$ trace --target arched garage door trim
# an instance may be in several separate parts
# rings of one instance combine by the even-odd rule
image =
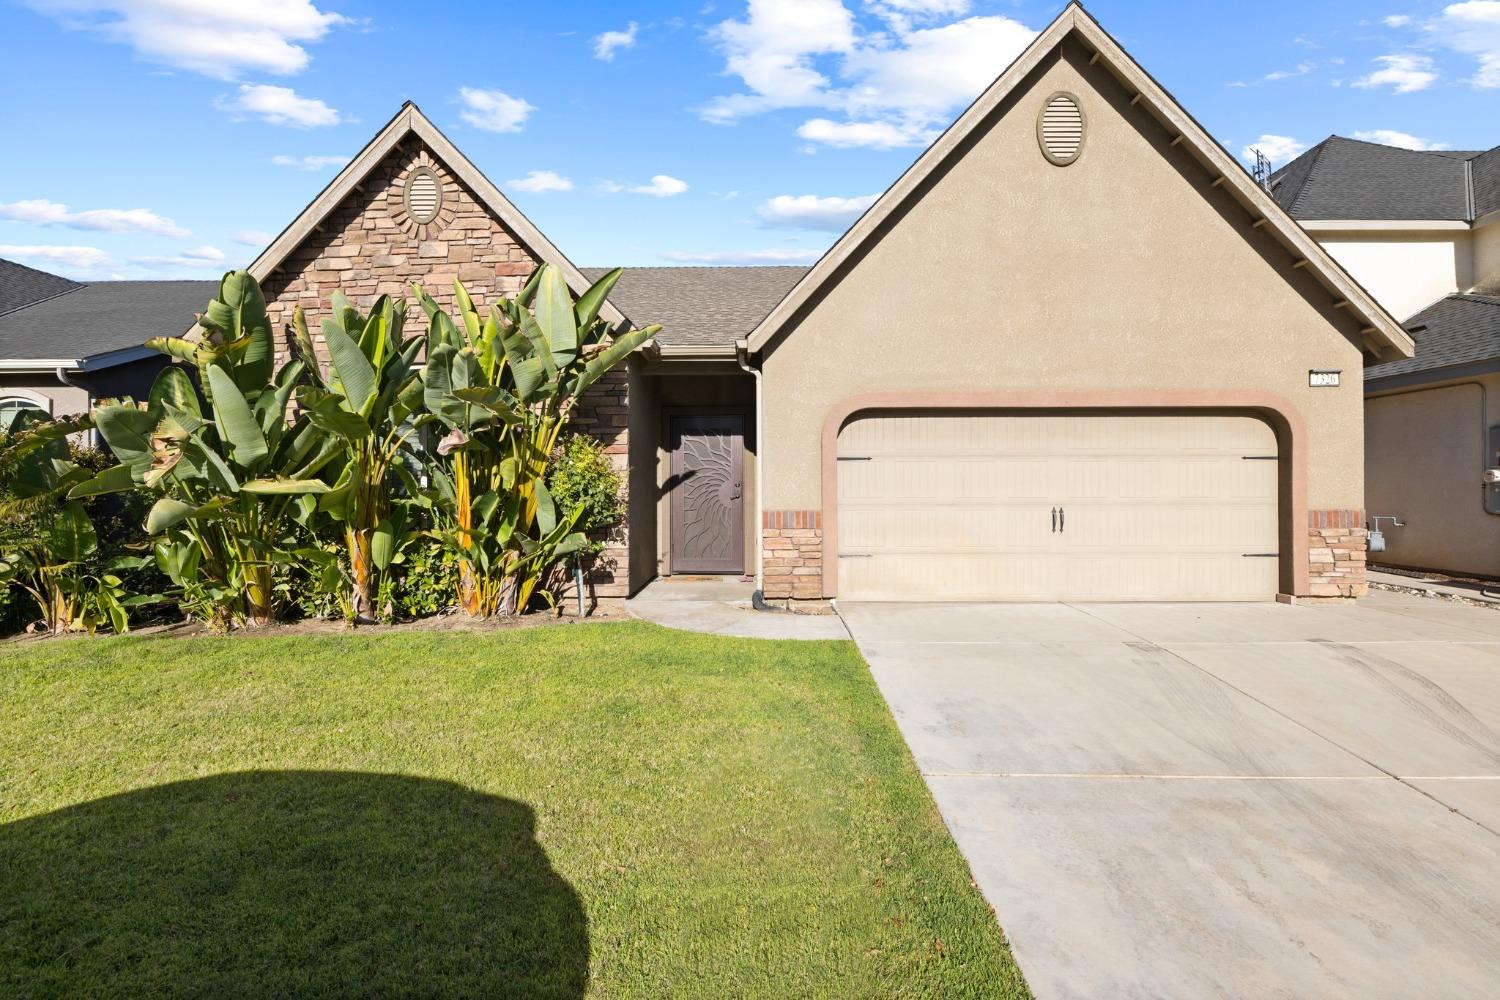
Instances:
[[[852,396],[833,407],[825,419],[822,443],[822,584],[825,597],[838,596],[838,480],[837,463],[839,434],[850,420],[866,411],[925,410],[1111,411],[1118,410],[1202,411],[1206,413],[1249,412],[1264,418],[1276,433],[1281,457],[1281,585],[1285,594],[1300,595],[1308,593],[1306,473],[1306,426],[1300,413],[1290,401],[1277,394],[1253,391],[1163,391],[1101,390],[1015,391],[982,390],[962,392],[880,392]]]

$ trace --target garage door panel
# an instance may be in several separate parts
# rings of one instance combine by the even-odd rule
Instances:
[[[1271,598],[1278,588],[1276,549],[1279,535],[1278,476],[1275,434],[1264,422],[1245,416],[1216,415],[911,413],[860,418],[839,435],[839,593],[849,600],[1239,600]]]

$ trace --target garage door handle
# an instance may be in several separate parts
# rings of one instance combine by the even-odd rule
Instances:
[[[1051,519],[1052,525],[1051,529],[1052,533],[1057,533],[1058,509],[1055,507],[1051,509]]]
[[[1065,533],[1066,519],[1066,513],[1064,508],[1059,508],[1059,533]]]

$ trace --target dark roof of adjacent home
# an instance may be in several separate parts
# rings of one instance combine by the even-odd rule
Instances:
[[[140,346],[151,336],[180,336],[218,291],[217,281],[105,281],[79,285],[69,291],[0,316],[0,362],[47,359],[75,361]]]
[[[1278,203],[1297,220],[1418,220],[1470,222],[1500,208],[1500,147],[1487,151],[1417,151],[1335,136],[1331,136],[1272,174],[1271,191]]]
[[[1431,372],[1437,378],[1452,370],[1500,358],[1500,295],[1455,294],[1445,297],[1411,318],[1405,325],[1416,341],[1417,351],[1413,358],[1368,367],[1365,371],[1366,382]]]
[[[7,313],[34,303],[48,299],[80,287],[78,282],[5,259],[0,259],[0,315]]]
[[[782,266],[709,266],[627,267],[609,299],[639,328],[656,322],[663,326],[656,339],[664,346],[726,346],[746,337],[808,270],[804,267]],[[591,282],[608,273],[609,268],[580,268]]]

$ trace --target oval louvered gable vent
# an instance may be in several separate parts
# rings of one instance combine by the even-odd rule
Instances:
[[[424,225],[436,218],[440,209],[442,197],[441,183],[433,171],[424,167],[418,167],[409,177],[406,186],[405,197],[407,213],[414,222]]]
[[[1085,140],[1086,122],[1081,105],[1076,96],[1066,93],[1057,93],[1048,98],[1044,105],[1038,120],[1038,137],[1043,152],[1049,161],[1060,166],[1066,166],[1076,161],[1081,154]]]

